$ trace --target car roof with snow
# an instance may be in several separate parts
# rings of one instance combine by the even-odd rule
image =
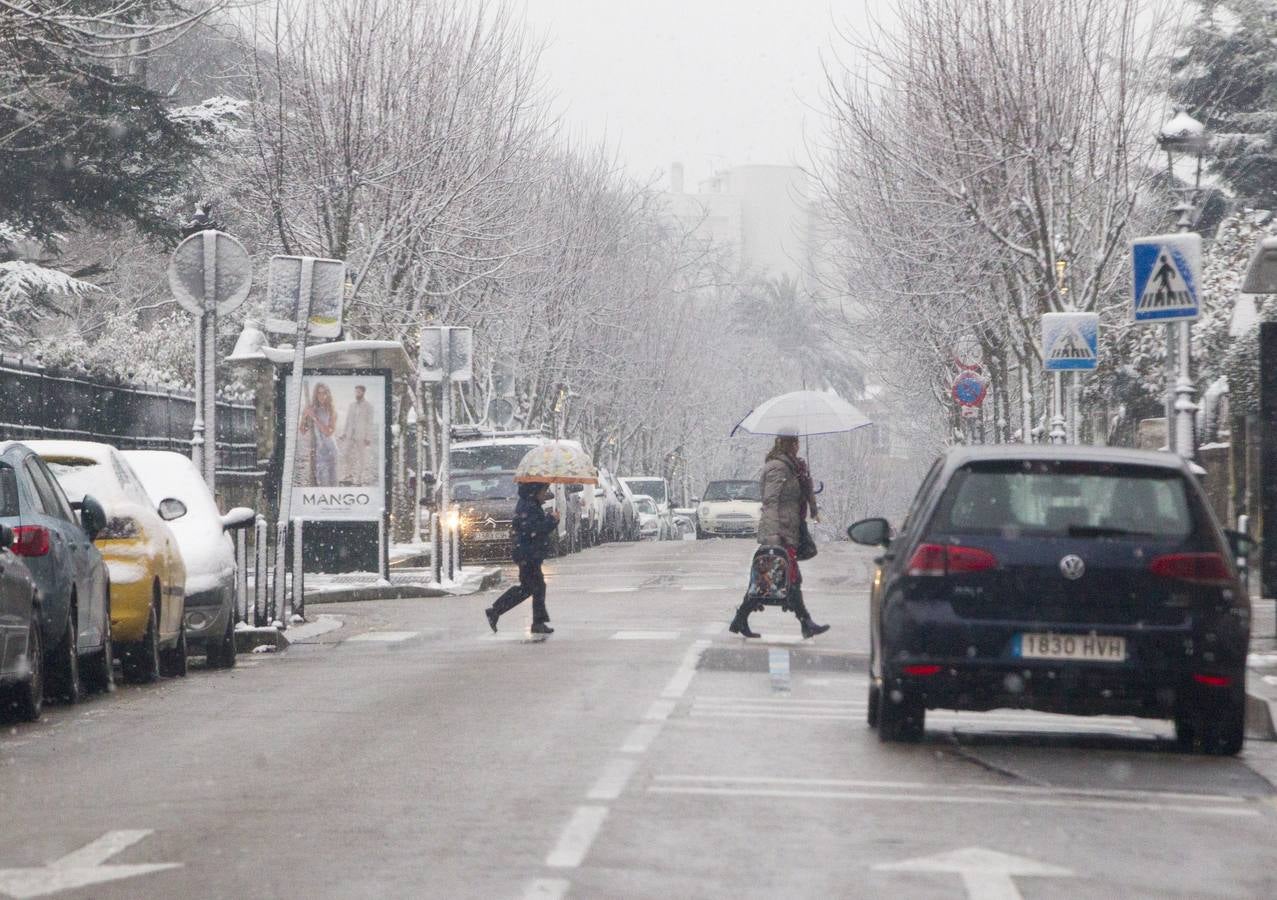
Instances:
[[[22,442],[43,458],[51,457],[88,460],[105,465],[109,465],[114,446],[99,442],[68,440],[27,440]]]

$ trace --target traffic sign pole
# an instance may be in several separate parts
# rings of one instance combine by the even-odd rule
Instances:
[[[201,369],[203,377],[205,440],[203,451],[204,476],[210,492],[215,492],[217,453],[216,406],[216,381],[215,377],[217,309],[217,303],[206,303],[202,319],[204,360]],[[217,232],[205,231],[203,237],[205,297],[215,297],[217,280]]]
[[[441,529],[441,577],[451,581],[453,574],[451,523],[450,453],[452,415],[451,380],[451,330],[445,327],[442,331],[440,342],[440,362],[442,366],[441,395],[440,488],[439,510]]]
[[[1063,410],[1063,395],[1062,372],[1056,369],[1053,373],[1053,393],[1052,398],[1053,412],[1051,422],[1050,440],[1052,444],[1063,444],[1067,443],[1066,421]]]

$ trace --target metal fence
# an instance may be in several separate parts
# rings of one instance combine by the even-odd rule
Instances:
[[[149,449],[189,453],[195,403],[190,392],[133,384],[90,375],[40,367],[31,361],[0,356],[0,439],[69,439],[103,441],[124,449]],[[217,469],[224,471],[253,471],[257,469],[256,410],[252,400],[220,400],[217,405]]]

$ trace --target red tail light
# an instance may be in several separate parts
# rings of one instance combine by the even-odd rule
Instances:
[[[992,553],[978,548],[950,545],[924,544],[919,546],[910,560],[906,574],[913,576],[939,576],[972,573],[990,570],[998,567],[998,560]]]
[[[1224,559],[1219,553],[1179,553],[1165,555],[1154,558],[1149,565],[1149,571],[1156,576],[1204,585],[1225,586],[1231,584],[1232,578]]]
[[[1232,679],[1227,676],[1211,675],[1199,673],[1194,673],[1193,677],[1194,681],[1200,684],[1211,687],[1229,687],[1232,683]]]
[[[917,664],[903,666],[903,673],[907,675],[916,676],[931,676],[939,673],[942,667],[937,664]]]
[[[42,526],[26,525],[13,528],[14,538],[11,549],[14,554],[27,557],[39,557],[48,554],[50,547],[50,533],[48,529]]]

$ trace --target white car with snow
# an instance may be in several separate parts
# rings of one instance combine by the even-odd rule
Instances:
[[[639,530],[640,540],[666,540],[671,538],[669,529],[666,524],[666,518],[661,515],[654,498],[646,495],[638,494],[633,497],[634,504],[639,520]]]
[[[198,468],[185,455],[166,451],[123,451],[122,455],[130,464],[151,499],[176,498],[185,506],[185,513],[169,521],[186,568],[184,625],[188,644],[204,648],[209,667],[228,668],[235,666],[235,605],[236,557],[229,531],[251,526],[255,519],[255,511],[240,506],[222,515]]]

